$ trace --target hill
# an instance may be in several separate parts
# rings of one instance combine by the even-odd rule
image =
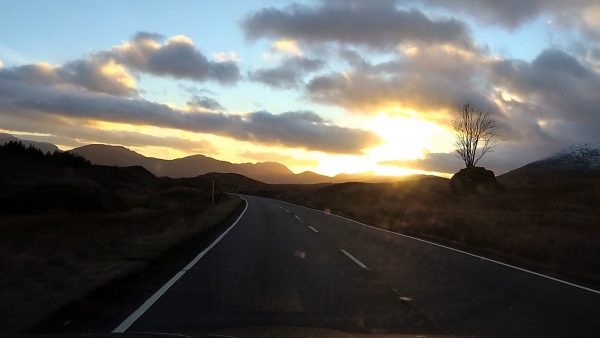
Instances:
[[[142,167],[116,167],[93,165],[83,157],[63,152],[45,153],[32,146],[26,148],[22,143],[11,141],[0,146],[0,187],[0,212],[21,213],[34,213],[52,210],[73,211],[115,211],[127,209],[131,203],[151,196],[149,192],[162,186],[163,182]]]
[[[238,164],[219,160],[203,155],[193,155],[172,160],[168,160],[145,156],[121,146],[115,146],[99,144],[92,144],[70,150],[70,152],[82,156],[96,164],[120,166],[142,166],[157,176],[166,176],[174,178],[191,177],[213,172],[218,173],[236,173],[257,180],[269,183],[296,183],[300,184],[330,182],[333,178],[310,172],[295,174],[285,166],[276,162],[242,163]]]
[[[209,173],[233,173],[245,176],[249,178],[271,184],[310,184],[356,182],[367,182],[372,183],[393,182],[418,178],[422,175],[402,176],[379,176],[372,172],[366,172],[349,174],[341,173],[333,177],[319,174],[311,171],[306,171],[296,174],[284,165],[280,163],[270,161],[254,163],[233,163],[216,159],[200,154],[169,160],[145,156],[122,146],[99,144],[91,144],[72,149],[67,152],[82,156],[94,164],[123,167],[142,166],[157,177],[165,177],[178,178],[193,177]],[[26,146],[32,146],[46,152],[60,151],[58,147],[50,143],[33,141],[20,139],[12,135],[0,133],[0,145],[12,141],[20,141]]]
[[[4,133],[0,133],[0,145],[3,145],[11,141],[16,142],[20,142],[27,147],[32,146],[40,150],[45,153],[50,152],[59,151],[59,148],[55,145],[50,143],[44,142],[40,142],[28,140],[21,139],[9,134]]]
[[[600,177],[600,144],[583,144],[571,146],[549,156],[533,162],[499,176],[499,181],[503,183],[528,182],[532,183],[537,182],[557,182],[555,183],[585,181]]]
[[[80,156],[65,152],[45,153],[34,147],[26,147],[21,143],[10,141],[0,147],[0,260],[0,300],[0,332],[22,331],[65,305],[83,299],[79,312],[88,310],[86,298],[97,289],[116,283],[115,288],[121,290],[123,280],[130,277],[157,288],[164,282],[159,278],[153,282],[151,276],[160,276],[162,267],[178,267],[173,262],[188,261],[197,254],[195,245],[202,243],[212,230],[217,228],[240,207],[240,199],[217,192],[214,205],[210,198],[211,178],[196,178],[193,184],[170,178],[158,178],[141,166],[121,167],[94,165]],[[237,184],[246,178],[237,177],[238,181],[222,178],[219,182]]]

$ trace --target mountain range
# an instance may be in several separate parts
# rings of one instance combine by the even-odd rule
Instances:
[[[349,181],[377,183],[403,180],[408,177],[377,176],[372,173],[340,174],[333,177],[319,174],[311,171],[307,171],[297,174],[293,172],[283,164],[277,162],[235,163],[219,160],[200,154],[169,160],[161,159],[142,155],[125,147],[100,144],[91,144],[70,150],[70,152],[81,155],[95,164],[122,166],[132,166],[137,165],[142,166],[157,176],[166,176],[174,178],[193,177],[209,173],[236,173],[260,181],[271,184],[308,184],[349,182]]]
[[[276,162],[242,163],[238,164],[219,160],[200,154],[169,160],[145,156],[124,147],[99,144],[91,144],[70,150],[70,152],[83,156],[95,164],[122,166],[132,166],[137,165],[142,166],[157,176],[166,176],[174,178],[191,177],[213,172],[220,173],[237,173],[267,183],[321,183],[331,181],[331,177],[326,176],[307,171],[296,175],[284,165]]]
[[[385,182],[403,180],[407,177],[379,177],[369,172],[353,174],[339,174],[333,177],[319,174],[311,171],[307,171],[297,174],[293,172],[283,164],[271,161],[254,163],[233,163],[216,159],[200,154],[169,160],[145,156],[122,146],[118,146],[102,144],[91,144],[69,150],[69,152],[82,156],[94,164],[118,166],[122,167],[141,166],[145,168],[156,176],[165,176],[174,178],[193,177],[209,173],[233,173],[243,175],[252,179],[272,184],[302,184],[335,183],[352,181],[363,182]],[[12,141],[19,141],[27,146],[31,145],[45,152],[53,152],[60,149],[51,143],[32,141],[18,138],[12,135],[0,133],[0,145]]]
[[[378,177],[371,173],[341,174],[332,177],[308,171],[297,174],[293,172],[283,164],[277,162],[235,163],[219,160],[200,154],[169,160],[145,156],[122,146],[99,144],[91,144],[69,150],[69,152],[77,154],[96,164],[125,167],[136,166],[142,166],[156,176],[165,176],[174,178],[193,177],[210,173],[231,173],[243,175],[252,179],[271,184],[315,184],[320,183],[361,182],[380,183],[407,179],[407,177]],[[509,180],[517,178],[526,178],[531,179],[544,174],[554,177],[576,172],[589,175],[600,175],[600,144],[583,144],[572,146],[551,155],[499,176],[500,180]],[[19,141],[28,146],[33,146],[45,152],[53,152],[60,149],[51,143],[26,140],[21,139],[9,134],[0,133],[0,145],[12,141]]]

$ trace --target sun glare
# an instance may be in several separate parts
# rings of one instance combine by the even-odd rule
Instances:
[[[362,173],[369,172],[377,175],[388,176],[402,176],[426,172],[418,168],[413,168],[378,164],[383,161],[422,159],[428,152],[452,152],[453,135],[448,129],[436,123],[419,118],[420,113],[410,110],[404,110],[391,114],[383,111],[375,116],[357,118],[352,122],[379,135],[382,140],[382,144],[366,151],[364,155],[327,155],[319,156],[319,165],[315,170],[320,173],[331,175],[342,173]]]
[[[415,114],[406,114],[406,116],[392,116],[382,111],[377,117],[373,118],[367,127],[381,136],[383,140],[383,144],[368,151],[369,156],[379,161],[418,159],[423,158],[426,153],[431,152],[447,152],[452,150],[452,135],[449,130],[439,125],[432,122],[417,118]],[[406,175],[406,168],[396,168],[388,166],[377,166],[376,173],[383,175]]]

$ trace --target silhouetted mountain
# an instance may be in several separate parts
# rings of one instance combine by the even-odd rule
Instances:
[[[0,213],[26,214],[61,211],[74,212],[112,212],[129,210],[136,207],[167,208],[173,203],[179,203],[183,200],[190,201],[198,199],[209,200],[214,178],[216,184],[215,189],[216,194],[232,191],[258,191],[266,189],[270,185],[236,174],[208,174],[190,178],[182,178],[176,179],[165,177],[158,178],[141,166],[120,167],[94,164],[77,154],[66,152],[45,153],[33,147],[26,147],[21,143],[12,141],[0,146]],[[124,151],[125,156],[133,154]]]
[[[101,144],[91,144],[73,149],[67,152],[82,156],[95,164],[122,167],[140,166],[145,168],[157,177],[187,178],[210,173],[233,173],[243,175],[249,178],[271,184],[312,184],[327,183],[360,182],[378,183],[399,181],[418,177],[419,175],[395,177],[391,176],[378,176],[371,172],[348,174],[339,174],[333,177],[322,175],[308,170],[297,175],[284,165],[276,162],[242,163],[234,163],[218,160],[204,155],[198,154],[172,160],[168,160],[145,156],[122,146],[117,146]],[[60,150],[55,145],[48,143],[22,140],[8,134],[0,134],[0,145],[9,141],[20,141],[27,146],[31,145],[45,152]]]
[[[282,164],[275,162],[245,163],[236,164],[230,162],[217,160],[203,155],[196,155],[170,160],[147,157],[121,146],[115,146],[99,144],[92,144],[73,149],[69,152],[78,154],[97,164],[121,166],[141,165],[157,176],[166,176],[174,178],[193,177],[208,173],[237,173],[253,179],[269,183],[319,183],[332,181],[331,177],[309,172],[295,174]]]
[[[20,142],[27,147],[32,146],[40,150],[45,153],[48,152],[53,152],[59,150],[57,146],[53,144],[45,142],[40,142],[28,140],[21,139],[9,134],[4,133],[0,133],[0,145],[3,145],[11,141]]]

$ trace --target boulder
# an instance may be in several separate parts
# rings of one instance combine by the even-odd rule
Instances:
[[[488,187],[497,187],[497,181],[494,172],[483,167],[469,167],[460,170],[460,171],[453,175],[450,181],[450,186],[453,191],[457,193],[471,192],[475,192]]]

